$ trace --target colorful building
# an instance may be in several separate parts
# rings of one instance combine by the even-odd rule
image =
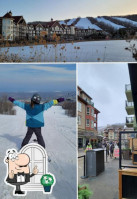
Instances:
[[[94,107],[94,104],[91,97],[83,90],[78,86],[78,122],[78,146],[79,148],[86,147],[87,143],[90,142],[97,141],[98,129],[98,113],[100,113],[100,111]]]

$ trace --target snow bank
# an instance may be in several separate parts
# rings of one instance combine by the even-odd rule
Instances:
[[[124,26],[118,25],[102,17],[98,17],[96,18],[95,18],[98,22],[102,22],[109,26],[113,27],[116,31],[117,30],[121,28],[126,28]]]
[[[102,30],[101,28],[100,28],[96,25],[91,23],[89,19],[87,18],[80,18],[80,19],[76,25],[74,25],[78,28],[85,29],[89,29]]]
[[[129,23],[134,26],[137,27],[137,22],[126,18],[120,17],[111,17],[113,18],[123,22]]]

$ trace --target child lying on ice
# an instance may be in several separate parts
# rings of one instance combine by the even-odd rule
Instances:
[[[28,143],[32,136],[33,132],[34,132],[37,138],[38,144],[45,148],[45,143],[43,137],[41,133],[41,127],[45,126],[44,125],[44,121],[43,112],[52,106],[64,101],[64,98],[60,98],[55,100],[53,100],[47,103],[41,104],[40,105],[41,97],[40,98],[39,94],[34,94],[31,99],[31,103],[29,104],[27,104],[23,102],[18,101],[11,97],[9,97],[9,100],[14,104],[18,106],[26,111],[26,125],[28,128],[25,138],[23,140],[21,147],[22,147]]]

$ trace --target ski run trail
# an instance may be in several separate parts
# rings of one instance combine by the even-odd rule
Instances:
[[[20,198],[27,199],[77,199],[77,185],[76,172],[77,174],[76,165],[77,159],[76,154],[77,156],[76,147],[76,118],[68,117],[65,113],[61,106],[54,106],[44,112],[45,125],[42,129],[42,134],[44,138],[46,146],[46,150],[52,161],[48,165],[48,172],[53,173],[56,179],[56,183],[53,189],[52,194],[48,195],[43,194],[43,192],[34,192],[28,191],[27,195],[23,197],[13,196],[13,187],[6,185],[4,181],[6,174],[6,166],[3,161],[5,157],[7,149],[11,148],[15,148],[19,150],[23,139],[27,131],[27,127],[25,125],[25,120],[26,118],[25,111],[18,107],[15,107],[16,111],[16,115],[0,115],[0,175],[0,193],[1,199],[11,199],[15,198],[18,199]],[[30,141],[31,142],[36,138],[34,133]]]

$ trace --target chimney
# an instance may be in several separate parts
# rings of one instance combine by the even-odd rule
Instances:
[[[10,10],[9,12],[10,16],[12,16],[12,12]]]
[[[51,21],[53,21],[53,18],[51,18]]]

